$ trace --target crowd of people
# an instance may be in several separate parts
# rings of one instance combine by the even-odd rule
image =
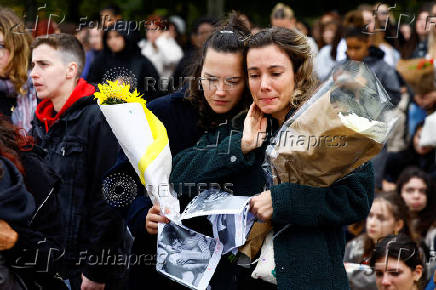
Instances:
[[[256,265],[240,266],[240,254],[229,253],[223,256],[210,282],[212,289],[435,289],[436,249],[436,62],[436,30],[430,19],[436,15],[436,2],[422,5],[412,23],[397,23],[388,4],[362,5],[344,15],[330,10],[308,26],[287,4],[279,3],[271,10],[269,27],[259,27],[244,14],[233,12],[223,20],[206,15],[194,21],[188,35],[186,22],[179,16],[151,15],[140,29],[132,29],[137,22],[123,21],[119,7],[109,5],[100,11],[101,27],[91,27],[90,22],[71,34],[51,22],[40,21],[31,35],[26,31],[24,21],[8,8],[0,8],[0,289],[142,289],[154,281],[164,290],[183,287],[156,272],[156,251],[158,223],[169,223],[157,204],[153,205],[145,189],[100,110],[93,95],[101,82],[122,80],[141,93],[151,111],[165,126],[173,159],[170,178],[183,209],[201,189],[194,184],[229,184],[233,194],[251,196],[250,211],[261,221],[271,223],[275,230],[291,224],[274,239],[274,250],[276,285],[250,277]],[[335,68],[347,60],[363,62],[376,76],[390,98],[393,108],[391,118],[397,120],[386,145],[376,157],[328,187],[316,187],[286,182],[265,187],[268,182],[263,166],[266,149],[275,133],[332,73]],[[137,194],[132,203],[120,208],[108,203],[103,193],[112,190],[117,194],[127,188]],[[209,221],[202,216],[184,222],[190,229],[212,236]],[[104,187],[121,176],[118,187]],[[264,140],[258,140],[261,133],[266,133]]]

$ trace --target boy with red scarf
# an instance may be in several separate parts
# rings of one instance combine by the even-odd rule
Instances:
[[[114,256],[122,252],[122,242],[125,235],[125,227],[121,217],[102,199],[101,182],[103,174],[115,163],[119,146],[117,141],[95,101],[93,96],[95,89],[83,79],[79,79],[84,65],[84,50],[74,36],[65,34],[53,34],[47,36],[36,38],[32,46],[32,66],[31,77],[39,98],[43,101],[38,105],[31,132],[37,143],[45,149],[46,153],[45,159],[58,173],[63,178],[59,190],[59,200],[62,212],[64,231],[64,245],[66,249],[64,256],[63,278],[68,279],[73,289],[123,289],[121,269],[112,263]]]

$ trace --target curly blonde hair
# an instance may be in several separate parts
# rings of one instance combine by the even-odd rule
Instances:
[[[17,92],[22,94],[25,93],[23,87],[27,80],[27,72],[29,61],[31,37],[26,31],[22,20],[9,8],[0,7],[0,32],[2,32],[6,49],[8,49],[10,56],[9,62],[5,70],[8,72],[8,77],[12,82]]]
[[[288,55],[293,65],[294,72],[295,88],[293,95],[290,96],[290,103],[294,108],[298,108],[310,97],[318,82],[318,81],[314,74],[313,69],[312,52],[306,36],[296,30],[279,27],[272,27],[274,28],[264,29],[249,38],[246,43],[245,59],[249,49],[265,47],[269,45],[275,45]]]

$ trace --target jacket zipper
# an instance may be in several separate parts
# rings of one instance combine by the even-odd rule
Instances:
[[[30,223],[31,224],[32,224],[35,218],[39,212],[40,210],[45,204],[50,197],[54,190],[54,186],[50,191],[48,195],[41,204],[38,208],[35,213],[32,217]]]

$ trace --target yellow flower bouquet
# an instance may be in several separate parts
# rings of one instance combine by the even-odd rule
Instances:
[[[179,202],[172,192],[169,185],[169,176],[171,172],[172,164],[172,160],[167,133],[165,127],[159,120],[146,106],[146,102],[136,90],[131,92],[130,85],[115,81],[107,81],[106,83],[98,84],[99,91],[93,94],[98,101],[100,108],[120,145],[139,177],[153,203],[159,202],[161,208],[166,215],[173,220],[178,221],[180,210]]]

